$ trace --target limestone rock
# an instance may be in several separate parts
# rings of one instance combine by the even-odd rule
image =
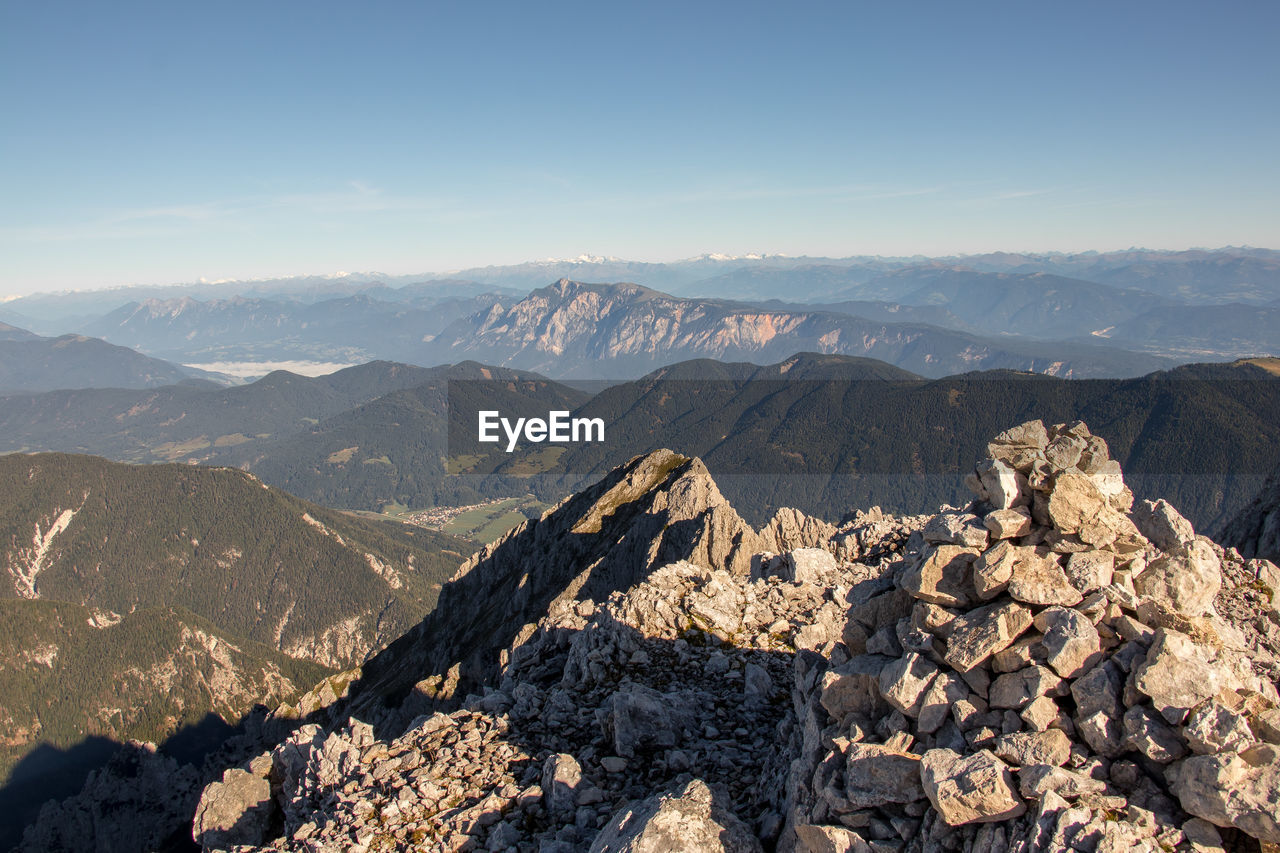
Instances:
[[[857,810],[892,803],[906,803],[925,798],[920,781],[920,756],[878,744],[853,743],[846,749],[845,792],[850,805]]]
[[[1009,768],[988,750],[982,750],[966,757],[948,749],[934,749],[925,753],[920,762],[922,783],[927,797],[948,826],[957,826],[977,822],[1002,821],[1021,816],[1027,809],[1016,793]]]
[[[940,605],[966,607],[973,603],[972,564],[981,552],[977,549],[953,545],[941,545],[916,562],[902,577],[902,585],[913,597]]]
[[[1122,721],[1125,745],[1138,751],[1152,761],[1162,764],[1167,764],[1184,756],[1187,751],[1182,741],[1176,733],[1162,718],[1146,707],[1136,706],[1126,711]]]
[[[1100,638],[1097,630],[1089,619],[1078,611],[1060,606],[1050,606],[1035,616],[1035,627],[1042,632],[1047,664],[1064,678],[1074,678],[1092,668],[1101,658]]]
[[[982,521],[971,512],[942,512],[932,518],[924,527],[923,534],[925,541],[934,544],[947,544],[982,549],[988,544],[989,532]]]
[[[1071,554],[1065,568],[1066,575],[1073,586],[1083,594],[1087,594],[1103,588],[1111,583],[1114,571],[1115,557],[1111,552],[1092,550]]]
[[[1071,582],[1053,555],[1035,555],[1025,553],[1014,565],[1007,592],[1015,599],[1033,605],[1073,605],[1079,603],[1083,597],[1080,592]]]
[[[862,836],[850,829],[840,826],[802,824],[795,827],[796,840],[796,853],[871,853],[872,849]]]
[[[1169,722],[1175,724],[1181,723],[1189,710],[1217,693],[1223,685],[1220,669],[1212,664],[1203,648],[1194,643],[1191,638],[1177,631],[1162,628],[1157,630],[1155,639],[1143,662],[1136,669],[1134,682],[1137,689],[1150,698],[1154,707]]]
[[[1018,773],[1019,788],[1025,798],[1038,800],[1043,798],[1048,791],[1068,800],[1075,799],[1085,795],[1101,793],[1105,788],[1105,783],[1085,775],[1060,766],[1043,764],[1023,765]]]
[[[1135,504],[1130,516],[1140,532],[1157,547],[1164,551],[1172,551],[1195,540],[1195,532],[1191,524],[1166,501],[1162,499],[1153,502],[1146,499]]]
[[[1071,741],[1060,729],[1052,728],[1042,732],[1017,732],[997,737],[993,750],[998,757],[1008,763],[1017,766],[1040,765],[1060,766],[1066,764],[1071,755]]]
[[[1228,753],[1190,757],[1178,765],[1171,781],[1171,787],[1185,811],[1221,827],[1237,827],[1255,838],[1280,845],[1280,757],[1280,747],[1270,744],[1257,744],[1237,754]]]
[[[795,582],[822,584],[827,576],[836,568],[836,562],[832,554],[823,548],[798,548],[785,555],[785,578]]]
[[[577,760],[570,754],[562,753],[548,756],[543,765],[541,783],[544,803],[550,812],[563,817],[575,813],[579,789],[583,783],[581,768]]]
[[[1222,583],[1219,561],[1211,546],[1203,541],[1197,540],[1187,545],[1178,545],[1176,551],[1159,557],[1148,565],[1141,575],[1134,579],[1135,592],[1168,606],[1186,616],[1201,616],[1209,612]]]
[[[224,772],[220,782],[211,783],[203,792],[193,820],[192,838],[206,848],[226,847],[237,844],[256,845],[266,840],[272,811],[274,807],[269,782],[242,769],[232,768]]]
[[[1226,751],[1237,752],[1253,742],[1254,737],[1246,717],[1237,710],[1231,709],[1215,696],[1196,708],[1190,715],[1182,731],[1183,736],[1192,751],[1199,754],[1213,754]]]
[[[914,652],[909,653],[885,666],[879,677],[879,685],[881,694],[887,702],[904,714],[910,717],[918,717],[925,692],[939,672],[938,667],[927,659]]]
[[[1046,695],[1057,688],[1062,681],[1053,671],[1044,666],[1034,665],[1014,672],[1001,675],[992,682],[989,692],[989,701],[992,708],[1021,709],[1038,697]]]
[[[1016,602],[1007,601],[974,610],[950,622],[945,657],[946,662],[961,672],[967,671],[987,660],[991,655],[1006,648],[1024,632],[1032,623],[1031,611]]]
[[[1024,508],[997,509],[984,517],[983,522],[992,539],[999,540],[1004,540],[1026,535],[1032,531],[1032,521],[1030,512]]]
[[[721,805],[704,782],[695,778],[677,794],[660,795],[628,804],[616,812],[591,845],[590,853],[669,853],[675,849],[693,853],[760,853],[763,849],[758,839],[738,817]]]
[[[1024,557],[1027,550],[1014,545],[1007,541],[1000,541],[981,555],[974,561],[972,569],[972,581],[974,589],[981,600],[989,600],[996,597],[1007,588],[1017,562]]]

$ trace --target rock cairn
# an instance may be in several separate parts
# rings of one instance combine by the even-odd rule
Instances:
[[[1213,850],[1241,835],[1280,844],[1280,703],[1275,684],[1275,567],[1221,551],[1163,501],[1135,506],[1104,441],[1079,423],[1047,429],[1037,420],[1002,433],[967,482],[979,497],[968,509],[937,514],[923,529],[924,547],[896,568],[893,590],[853,604],[841,649],[828,658],[798,657],[796,699],[805,739],[791,771],[796,789],[789,818],[801,850]],[[1214,603],[1223,599],[1223,565],[1237,582],[1258,594],[1247,631],[1221,618]]]
[[[204,790],[193,835],[206,849],[532,851],[847,851],[1218,850],[1280,841],[1280,700],[1275,683],[1280,635],[1276,567],[1217,548],[1163,501],[1136,505],[1103,441],[1079,423],[1051,428],[1033,421],[999,435],[969,481],[978,498],[969,506],[909,520],[862,512],[836,529],[796,516],[784,527],[822,531],[822,546],[756,554],[747,568],[672,562],[601,602],[560,597],[500,652],[497,676],[456,711],[422,714],[395,736],[381,739],[358,719],[330,731],[309,724]]]

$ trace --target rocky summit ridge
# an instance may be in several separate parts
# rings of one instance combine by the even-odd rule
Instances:
[[[1280,620],[1277,567],[1214,545],[1164,502],[1136,504],[1104,442],[1079,423],[1049,427],[1035,420],[998,435],[969,480],[977,498],[967,506],[909,519],[859,512],[835,526],[783,510],[762,531],[751,530],[723,499],[700,463],[663,450],[638,459],[472,558],[443,592],[433,616],[359,670],[326,681],[295,707],[278,709],[261,729],[277,733],[202,791],[192,835],[205,849],[582,851],[1251,850],[1280,842]],[[28,846],[66,844],[45,826],[28,833]]]
[[[643,457],[468,562],[442,596],[439,609],[400,647],[371,662],[334,707],[339,725],[308,723],[204,790],[193,836],[207,848],[547,851],[765,850],[1214,850],[1280,843],[1280,617],[1275,566],[1216,547],[1165,502],[1135,504],[1105,443],[1080,423],[1051,427],[1032,421],[998,435],[968,481],[977,496],[969,506],[907,520],[860,512],[836,527],[785,512],[760,532],[742,523],[698,462],[665,451]]]

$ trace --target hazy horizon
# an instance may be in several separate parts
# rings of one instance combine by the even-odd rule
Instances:
[[[732,254],[943,256],[989,252],[1280,244],[1279,115],[1264,107],[1280,74],[1280,6],[1259,1],[1225,9],[1187,2],[881,5],[816,2],[786,7],[766,3],[605,5],[583,3],[460,5],[393,2],[362,8],[334,2],[195,6],[129,0],[107,6],[9,5],[0,32],[0,86],[10,130],[0,143],[0,294],[370,270],[402,274],[596,254],[669,260],[714,251]]]

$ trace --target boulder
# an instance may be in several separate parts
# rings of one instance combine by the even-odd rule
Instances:
[[[581,768],[574,756],[566,753],[550,755],[544,760],[541,779],[541,787],[543,791],[543,802],[550,813],[562,818],[572,816],[576,810],[579,788],[583,786]]]
[[[1274,844],[1280,844],[1280,759],[1280,748],[1272,744],[1257,744],[1238,753],[1193,756],[1176,765],[1170,775],[1171,789],[1186,812],[1221,827],[1235,827],[1256,838]]]
[[[1222,671],[1209,660],[1205,649],[1195,643],[1186,635],[1170,629],[1160,628],[1144,660],[1135,670],[1134,684],[1139,691],[1149,697],[1154,708],[1171,724],[1180,724],[1190,709],[1216,694],[1223,685]]]
[[[1000,675],[990,685],[988,697],[991,708],[1004,708],[1020,710],[1037,698],[1048,694],[1061,684],[1061,679],[1051,670],[1045,666],[1035,665],[1010,673]]]
[[[949,632],[944,658],[953,668],[962,672],[967,671],[987,660],[991,655],[1008,647],[1032,624],[1031,611],[1013,600],[976,609],[951,621],[948,626]]]
[[[853,743],[846,749],[845,794],[852,809],[861,809],[893,803],[909,803],[925,797],[920,781],[920,756],[880,744],[866,743]]]
[[[1145,569],[1133,582],[1135,591],[1186,616],[1195,617],[1207,614],[1212,608],[1214,599],[1222,585],[1220,563],[1213,547],[1203,540],[1196,540],[1189,544],[1178,545],[1172,553],[1162,555],[1149,563]]]
[[[801,824],[794,829],[796,838],[795,853],[871,853],[872,849],[863,837],[853,830],[840,826]]]
[[[1191,750],[1198,754],[1213,754],[1226,751],[1238,752],[1255,740],[1246,717],[1214,697],[1192,711],[1182,731],[1183,736]]]
[[[1034,605],[1073,605],[1079,603],[1083,597],[1079,590],[1072,584],[1052,553],[1043,555],[1028,552],[1032,549],[1023,549],[1019,559],[1015,562],[1007,591],[1015,600]]]
[[[1029,511],[1022,507],[1017,508],[999,509],[986,515],[983,522],[992,540],[1003,540],[1023,536],[1031,532],[1032,526],[1032,519]]]
[[[783,576],[787,579],[795,582],[819,584],[825,583],[824,578],[836,569],[837,564],[832,554],[821,548],[798,548],[785,555],[783,562]]]
[[[944,606],[967,607],[974,604],[972,576],[973,561],[982,553],[977,549],[953,545],[939,545],[908,569],[902,577],[902,586],[915,598]]]
[[[907,716],[915,718],[919,715],[924,695],[932,682],[939,672],[939,668],[929,660],[914,652],[910,652],[885,666],[880,675],[879,684],[881,694],[888,703]]]
[[[1157,547],[1163,551],[1172,551],[1183,545],[1190,544],[1195,538],[1195,532],[1191,524],[1173,507],[1166,501],[1161,499],[1154,502],[1147,500],[1140,501],[1134,505],[1130,517],[1140,532]]]
[[[989,750],[982,750],[966,757],[948,749],[933,749],[925,753],[920,762],[921,778],[926,795],[947,825],[956,826],[978,822],[1002,821],[1018,817],[1026,812],[1026,807],[1016,793],[1009,768]]]
[[[1092,668],[1101,658],[1100,636],[1092,622],[1079,611],[1059,606],[1051,606],[1037,614],[1034,621],[1035,627],[1042,632],[1046,663],[1064,678],[1074,678]]]
[[[215,782],[206,787],[197,806],[192,825],[192,838],[206,849],[229,847],[235,845],[260,845],[267,839],[275,804],[268,780],[238,768],[225,770],[220,782]]]
[[[1039,800],[1043,798],[1048,791],[1067,800],[1076,799],[1087,794],[1098,794],[1105,790],[1105,783],[1061,766],[1042,764],[1022,765],[1018,773],[1018,779],[1020,791],[1024,798]]]
[[[1184,756],[1187,752],[1186,747],[1175,731],[1157,714],[1145,706],[1135,706],[1127,710],[1122,721],[1124,745],[1139,752],[1150,760],[1162,764],[1167,764]]]
[[[972,564],[972,585],[980,600],[989,600],[997,596],[1006,589],[1013,574],[1015,564],[1024,557],[1026,551],[1033,551],[1016,546],[1007,541],[1000,541],[977,558]]]
[[[626,804],[614,814],[590,846],[590,853],[667,853],[678,850],[694,853],[762,853],[763,849],[759,841],[746,824],[723,805],[703,781],[694,778],[680,792],[659,795]]]
[[[925,541],[934,544],[948,544],[981,549],[987,545],[989,534],[982,520],[972,513],[966,512],[951,511],[940,513],[932,517],[922,531]]]
[[[1020,732],[1004,735],[996,739],[993,749],[996,756],[1008,763],[1016,766],[1039,765],[1061,766],[1066,764],[1071,754],[1071,741],[1061,729],[1052,728],[1041,732]]]
[[[1065,572],[1070,583],[1084,595],[1104,588],[1112,582],[1115,562],[1114,554],[1106,551],[1089,550],[1071,554],[1065,567]]]

